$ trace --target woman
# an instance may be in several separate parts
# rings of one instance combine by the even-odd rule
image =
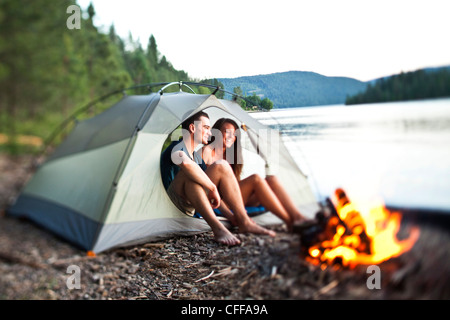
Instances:
[[[239,127],[234,120],[226,118],[221,118],[216,122],[212,128],[212,133],[211,142],[202,148],[202,156],[207,166],[217,161],[221,161],[225,160],[230,164],[239,183],[244,203],[247,206],[254,206],[261,205],[273,213],[286,223],[289,229],[295,224],[299,223],[305,219],[299,211],[281,183],[277,177],[272,175],[263,178],[256,173],[244,179],[240,178],[243,165],[242,152],[240,144],[240,132]],[[219,208],[229,220],[233,220],[232,214],[224,204]]]

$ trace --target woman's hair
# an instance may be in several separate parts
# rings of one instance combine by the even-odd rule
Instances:
[[[223,125],[227,123],[233,125],[236,131],[235,132],[236,140],[230,148],[226,148],[225,153],[226,160],[229,161],[233,171],[237,179],[239,180],[242,172],[243,165],[242,148],[240,138],[240,130],[238,124],[234,120],[227,118],[221,118],[216,121],[212,128],[213,131],[215,129],[220,131]],[[211,143],[215,141],[214,131],[210,142]]]

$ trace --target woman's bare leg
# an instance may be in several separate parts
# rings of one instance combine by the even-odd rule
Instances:
[[[300,212],[297,208],[293,201],[280,181],[276,176],[267,176],[265,179],[272,190],[283,205],[290,217],[293,224],[305,220],[304,216]]]
[[[275,232],[262,227],[258,225],[248,217],[241,194],[241,190],[237,180],[234,175],[230,165],[225,161],[218,161],[208,167],[206,173],[214,184],[218,187],[219,192],[226,204],[234,213],[236,222],[240,231],[244,233],[264,234],[266,235],[275,236]]]
[[[255,198],[259,201],[260,204],[273,213],[287,224],[291,225],[292,222],[289,214],[278,197],[276,195],[269,185],[265,179],[256,174],[254,174],[238,182],[241,190],[244,203],[247,204],[250,199]]]

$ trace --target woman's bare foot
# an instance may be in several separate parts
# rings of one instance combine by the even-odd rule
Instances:
[[[318,223],[316,219],[310,219],[304,218],[304,219],[296,221],[290,225],[288,227],[288,231],[292,233],[296,233],[303,232],[300,230],[303,230],[317,224]]]
[[[309,220],[302,216],[301,216],[294,218],[292,222],[287,223],[287,228],[289,232],[292,232],[295,227],[303,224]]]

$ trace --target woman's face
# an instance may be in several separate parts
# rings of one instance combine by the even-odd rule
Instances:
[[[230,148],[236,140],[236,138],[235,134],[236,130],[234,126],[230,123],[224,123],[222,126],[220,131],[221,131],[223,139],[223,145],[227,147],[225,148]]]

